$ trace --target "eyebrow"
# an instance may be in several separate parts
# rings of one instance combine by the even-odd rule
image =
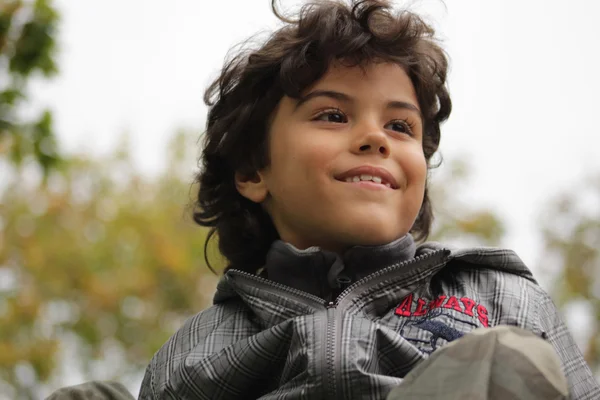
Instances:
[[[348,103],[353,103],[355,99],[345,93],[329,90],[316,90],[311,92],[304,96],[299,98],[295,106],[295,110],[305,103],[314,98],[319,97],[326,97],[343,102]],[[396,109],[404,109],[415,112],[418,114],[422,121],[424,120],[423,116],[420,110],[413,104],[408,102],[400,101],[391,101],[387,103],[387,108]]]

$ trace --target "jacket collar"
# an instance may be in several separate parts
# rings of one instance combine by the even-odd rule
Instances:
[[[288,243],[278,240],[273,243],[267,255],[263,275],[270,280],[314,295],[324,299],[329,299],[334,297],[350,284],[374,272],[390,265],[411,259],[415,256],[416,246],[412,236],[408,234],[392,242],[377,246],[353,246],[340,256],[335,253],[315,247],[301,250]]]
[[[442,250],[451,253],[440,268],[445,266],[450,267],[456,263],[464,265],[469,265],[477,269],[482,268],[495,270],[520,276],[532,282],[536,283],[530,271],[513,251],[504,249],[480,247],[464,249],[458,249],[435,242],[428,242],[420,245],[416,248],[415,257]],[[262,284],[257,286],[257,282],[260,278],[247,273],[231,270],[223,276],[219,283],[213,300],[214,304],[222,303],[236,297],[242,297],[244,302],[253,301],[263,303],[257,299],[270,295],[263,289],[267,288]],[[367,261],[367,268],[354,279],[359,279],[374,272],[375,268],[370,269]],[[289,297],[290,293],[288,291],[279,295],[276,301],[284,303],[284,297]],[[306,301],[291,302],[306,307]],[[379,254],[376,250],[372,255],[376,256]],[[298,252],[306,252],[310,249],[305,249]],[[270,287],[268,292],[272,292],[274,288]],[[437,269],[430,274],[437,274]],[[431,268],[424,264],[423,268]],[[286,283],[280,282],[287,287]],[[393,245],[394,241],[388,245]],[[348,270],[353,269],[349,266]],[[376,249],[367,246],[367,248]],[[352,260],[349,265],[353,264]]]

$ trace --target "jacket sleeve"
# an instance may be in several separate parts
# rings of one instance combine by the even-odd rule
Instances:
[[[246,335],[254,334],[259,328],[249,323],[248,310],[241,302],[229,301],[205,309],[187,320],[156,353],[147,367],[140,389],[138,399],[143,400],[161,400],[187,398],[192,396],[189,391],[190,382],[196,382],[194,377],[188,376],[189,370],[183,366],[190,355],[192,359],[199,360],[207,359],[216,352]],[[194,398],[209,398],[193,393]]]
[[[154,394],[154,389],[152,386],[152,379],[154,371],[154,358],[152,360],[146,369],[145,374],[143,380],[141,384],[138,400],[152,400],[158,398]]]
[[[589,400],[600,399],[600,386],[592,374],[580,350],[559,314],[559,313],[548,294],[542,291],[539,308],[539,327],[543,335],[554,348],[560,359],[564,373],[568,381],[571,400]]]

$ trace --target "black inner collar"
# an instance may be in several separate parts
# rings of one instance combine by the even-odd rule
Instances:
[[[335,253],[315,247],[300,250],[290,244],[280,240],[275,241],[267,254],[264,273],[268,279],[317,296],[327,300],[332,300],[349,285],[376,271],[391,265],[411,259],[415,256],[416,246],[411,234],[406,235],[388,244],[376,246],[355,246],[345,251],[341,257]]]

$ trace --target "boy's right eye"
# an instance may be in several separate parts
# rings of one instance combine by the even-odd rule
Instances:
[[[322,121],[336,123],[344,123],[348,122],[347,118],[343,112],[338,109],[333,110],[327,110],[320,113],[313,119],[316,121]]]

